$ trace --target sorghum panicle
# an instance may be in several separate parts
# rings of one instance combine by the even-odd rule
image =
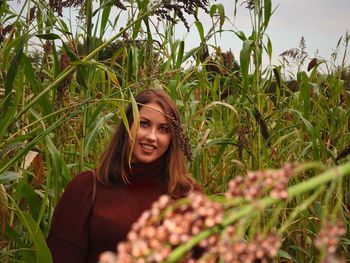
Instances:
[[[348,145],[345,149],[341,151],[337,157],[336,156],[335,162],[337,162],[341,159],[346,157],[346,156],[350,154],[350,145]]]
[[[163,0],[163,5],[155,12],[159,19],[166,19],[174,23],[176,22],[172,17],[169,12],[174,12],[177,16],[184,24],[188,31],[189,31],[189,25],[184,15],[184,13],[194,17],[197,21],[198,20],[197,15],[197,10],[198,8],[204,10],[204,12],[209,13],[208,7],[209,5],[209,1],[207,0],[195,0],[197,1],[189,0],[179,0],[175,1],[167,0]]]
[[[270,191],[270,197],[277,199],[288,199],[288,194],[286,190],[288,183],[290,179],[293,175],[294,168],[292,164],[285,164],[282,169],[278,170],[267,170],[261,171],[249,172],[245,178],[238,176],[234,178],[229,182],[228,186],[228,190],[226,194],[227,198],[240,197],[245,198],[251,200],[262,197]]]
[[[170,207],[176,202],[166,195],[160,197],[158,201],[153,204],[150,210],[145,211],[137,221],[133,224],[130,232],[128,233],[126,241],[119,244],[117,248],[117,262],[136,262],[142,258],[146,262],[163,262],[175,247],[186,242],[191,238],[205,229],[209,228],[221,222],[223,215],[223,207],[218,203],[211,201],[202,193],[194,192],[188,195],[187,202],[174,207]],[[216,246],[219,239],[219,235],[213,235],[208,238],[203,240],[198,244],[198,248],[204,253],[210,250]],[[189,251],[185,258],[189,259],[193,258],[193,251]]]
[[[56,99],[55,103],[55,107],[57,108],[61,107],[68,95],[69,89],[68,91],[69,86],[72,81],[73,76],[74,75],[70,74],[60,83],[57,89]],[[62,53],[62,54],[60,58],[60,67],[61,71],[65,70],[70,64],[70,60],[66,53]]]
[[[269,147],[270,145],[270,140],[269,142],[268,140],[269,136],[269,134],[268,130],[267,125],[259,110],[255,108],[254,111],[254,116],[256,120],[256,121],[260,127],[260,130],[263,137],[265,141],[268,141],[268,145]]]
[[[170,125],[170,128],[174,137],[176,142],[189,161],[192,161],[192,151],[190,143],[188,138],[184,132],[182,127],[180,123],[173,117],[169,114],[167,114],[167,118]]]
[[[344,235],[345,235],[346,231],[345,225],[344,225],[343,221],[339,220],[336,224],[327,223],[323,229],[321,230],[316,239],[314,243],[315,247],[319,249],[322,249],[326,251],[326,258],[331,256],[335,256],[335,255],[339,241],[339,238]]]
[[[12,30],[13,26],[13,24],[11,24],[6,26],[3,28],[0,24],[0,43],[4,40],[5,36]]]
[[[35,6],[31,8],[29,14],[29,18],[27,22],[29,24],[33,22],[36,17],[37,13],[36,10],[37,12],[37,7]]]
[[[225,263],[239,263],[243,262],[247,263],[262,262],[268,262],[268,260],[276,256],[279,249],[281,245],[281,241],[276,234],[271,232],[266,236],[257,236],[252,240],[248,242],[243,240],[241,240],[231,243],[228,241],[224,242],[219,249],[221,256]]]

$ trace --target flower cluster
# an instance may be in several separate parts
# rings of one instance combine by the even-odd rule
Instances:
[[[197,16],[198,8],[204,10],[204,12],[209,13],[208,7],[209,5],[209,1],[207,0],[195,0],[197,1],[189,0],[179,0],[175,1],[167,0],[163,0],[163,5],[155,12],[159,19],[166,19],[174,23],[176,22],[173,18],[169,13],[174,12],[177,16],[184,24],[188,31],[189,31],[189,25],[184,15],[184,12],[189,15],[194,16],[196,20],[198,20]]]
[[[52,8],[55,13],[56,11],[58,15],[61,16],[63,15],[63,7],[78,7],[83,8],[85,5],[85,0],[68,0],[64,1],[58,0],[49,0],[49,4],[51,8]]]
[[[177,203],[168,196],[161,196],[159,200],[153,204],[151,209],[143,213],[136,223],[133,224],[132,228],[127,237],[127,241],[118,244],[117,251],[117,258],[116,262],[135,262],[135,259],[142,259],[146,262],[162,262],[169,256],[170,252],[179,245],[186,242],[191,238],[205,229],[220,223],[223,216],[223,207],[218,203],[211,201],[203,194],[193,192],[182,202]],[[202,252],[215,246],[218,240],[218,235],[213,235],[207,239],[203,240],[198,244],[197,251],[189,251],[187,257],[188,259],[193,258],[195,253]]]
[[[292,164],[286,164],[279,170],[263,170],[261,171],[249,172],[245,178],[238,176],[233,179],[229,182],[229,188],[226,194],[228,198],[237,197],[247,198],[245,199],[251,200],[262,197],[269,191],[272,198],[279,199],[288,199],[288,193],[286,190],[288,183],[290,179],[293,175],[294,168]]]
[[[0,43],[3,42],[4,39],[8,33],[12,30],[13,26],[13,24],[9,24],[11,25],[8,25],[4,27],[1,24],[0,27]]]
[[[340,220],[335,224],[333,224],[327,223],[325,227],[320,232],[314,243],[315,247],[319,249],[324,249],[326,253],[326,258],[332,257],[335,256],[335,255],[339,241],[339,238],[344,235],[346,231],[344,223]]]
[[[224,227],[223,222],[225,207],[220,203],[212,201],[203,194],[198,192],[192,192],[185,198],[176,201],[167,195],[162,196],[152,205],[151,209],[144,212],[138,220],[132,226],[126,241],[118,244],[116,255],[106,253],[101,256],[100,263],[156,262],[163,262],[167,260],[171,252],[179,246],[187,242],[205,230],[212,232],[209,236],[198,242],[198,244],[184,255],[180,262],[192,263],[209,262],[267,262],[276,256],[282,242],[275,232],[271,232],[266,235],[258,235],[246,241],[238,222]],[[250,199],[262,197],[268,190],[273,198],[287,198],[286,186],[293,173],[294,169],[292,164],[287,164],[282,169],[274,171],[272,170],[252,172],[248,174],[246,178],[238,177],[232,180],[227,194],[229,198],[237,196]],[[215,231],[217,225],[222,231]]]
[[[226,242],[221,246],[219,251],[224,262],[237,263],[243,262],[247,263],[262,262],[268,262],[268,259],[276,256],[279,249],[281,245],[281,241],[275,233],[270,233],[266,236],[256,236],[252,241],[248,242],[241,240],[237,242],[232,243]]]
[[[257,123],[260,127],[260,131],[265,141],[270,148],[271,144],[269,140],[269,136],[270,137],[266,122],[265,121],[262,115],[258,109],[256,108],[254,108],[254,116]]]
[[[246,8],[250,10],[254,10],[255,7],[254,0],[243,0],[241,4],[241,5],[246,4]]]
[[[180,123],[175,118],[170,115],[172,114],[166,114],[167,118],[170,125],[171,130],[176,142],[180,148],[189,161],[192,161],[192,151],[190,143],[188,138],[184,132],[182,127]]]
[[[70,84],[71,84],[73,78],[73,74],[69,74],[59,85],[59,86],[57,89],[57,94],[55,104],[55,108],[58,109],[62,106],[65,100],[68,96],[69,89],[68,89]],[[63,71],[71,64],[70,60],[67,54],[63,52],[60,58],[60,70]]]

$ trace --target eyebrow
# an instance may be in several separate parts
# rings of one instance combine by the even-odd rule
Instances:
[[[140,116],[140,121],[142,119],[147,121],[151,123],[153,122],[149,119],[143,116]],[[162,126],[161,125],[169,126],[169,123],[167,122],[163,123],[163,122],[158,125]]]

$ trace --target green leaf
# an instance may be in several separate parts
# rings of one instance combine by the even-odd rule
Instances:
[[[212,5],[212,6],[210,10],[210,14],[212,18],[215,15],[216,11],[219,11],[220,21],[220,30],[222,30],[222,27],[225,21],[225,10],[223,5],[221,4],[216,4]]]
[[[38,218],[41,206],[41,202],[38,196],[35,192],[34,189],[27,184],[23,184],[20,191],[22,191],[20,193],[25,199],[29,205],[31,212],[32,215],[35,220],[38,220]]]
[[[92,13],[92,17],[96,15],[100,10],[104,10],[105,11],[107,9],[109,9],[109,12],[111,8],[115,2],[115,0],[107,0],[109,1],[104,1],[103,4]]]
[[[184,41],[181,41],[179,47],[177,55],[176,68],[180,68],[183,61],[184,49]]]
[[[36,263],[35,251],[29,245],[22,241],[21,237],[22,233],[21,235],[17,233],[15,229],[11,228],[7,223],[6,228],[6,233],[5,231],[6,236],[12,240],[20,249],[18,249],[18,253],[24,260],[24,262],[29,263]]]
[[[266,48],[268,56],[270,61],[272,60],[272,54],[273,52],[272,47],[272,43],[270,38],[269,37],[268,35],[267,38],[267,46]]]
[[[71,35],[73,34],[70,32],[69,33],[69,29],[66,23],[63,19],[59,19],[59,21],[60,25],[64,28],[62,29],[63,28],[58,29],[60,30],[60,32]]]
[[[56,45],[54,41],[52,47],[53,63],[53,74],[55,79],[59,76],[61,72],[59,59],[58,54],[56,47]]]
[[[264,22],[263,24],[265,29],[266,29],[270,20],[272,13],[271,4],[271,0],[264,0]]]
[[[241,51],[240,52],[240,62],[242,78],[242,101],[244,101],[249,87],[249,71],[250,57],[252,50],[253,40],[248,39],[243,42],[243,46]]]
[[[140,32],[140,29],[142,24],[142,20],[138,20],[135,24],[133,28],[133,32],[132,36],[133,40],[134,38],[135,40]]]
[[[39,94],[42,90],[41,83],[42,82],[38,81],[35,75],[34,70],[30,61],[28,57],[27,57],[24,53],[21,61],[24,67],[24,73],[28,80],[32,91],[34,91],[35,94]],[[52,108],[50,100],[49,101],[48,97],[46,93],[44,96],[39,99],[39,103],[43,110],[46,116],[52,113]]]
[[[18,212],[20,211],[19,207],[18,209],[16,209],[17,213],[20,213],[19,219],[20,217],[21,222],[27,229],[34,244],[37,263],[53,263],[51,254],[44,237],[40,229],[40,228],[37,227],[36,223],[32,217],[28,214],[23,212]]]
[[[2,139],[5,135],[8,127],[11,123],[12,122],[14,117],[16,113],[16,107],[12,106],[10,107],[9,107],[6,113],[2,116],[0,116],[0,141],[2,141]],[[1,108],[1,104],[0,106]]]
[[[233,31],[234,34],[235,32],[235,34],[240,40],[245,41],[247,38],[244,33],[243,31]]]
[[[132,142],[131,149],[133,149],[135,143],[136,133],[139,127],[139,123],[140,121],[138,107],[137,103],[133,95],[131,94],[130,93],[132,109],[133,117],[133,121],[134,127],[131,131],[130,134],[130,138],[131,136]],[[128,160],[130,165],[131,162],[132,154],[130,154]],[[130,152],[132,152],[131,150]]]
[[[41,39],[49,40],[53,40],[60,39],[60,38],[57,34],[53,33],[48,33],[44,34],[36,34],[35,36]]]
[[[183,62],[187,61],[187,59],[188,59],[192,56],[197,52],[199,48],[198,47],[194,47],[196,48],[193,48],[187,52],[186,53],[184,57],[183,58]]]
[[[80,59],[73,51],[66,43],[62,42],[64,49],[66,52],[71,61],[80,61]]]
[[[171,98],[174,100],[176,100],[178,95],[176,89],[177,85],[177,81],[174,79],[170,79],[172,80],[169,80],[168,87],[167,85]]]
[[[111,9],[112,6],[108,6],[107,8],[106,6],[103,10],[101,21],[100,32],[101,39],[103,35],[103,34],[106,30],[108,21],[110,15]]]
[[[5,98],[3,102],[3,112],[7,112],[8,107],[13,104],[12,97],[13,99],[13,86],[15,78],[19,70],[19,67],[21,59],[23,54],[24,44],[25,44],[24,39],[22,39],[16,48],[15,53],[16,54],[12,60],[10,64],[10,67],[6,75],[5,83],[5,92],[4,96]]]
[[[274,66],[273,71],[276,81],[276,83],[279,89],[281,88],[281,78],[280,67],[275,67]]]
[[[303,112],[306,119],[308,119],[309,118],[311,105],[310,98],[311,94],[310,89],[308,77],[306,73],[304,72],[299,72],[297,73],[297,77],[300,93],[301,91],[301,95],[303,107]]]
[[[290,260],[294,262],[296,262],[289,253],[281,249],[279,249],[278,254],[279,257],[284,258]]]
[[[22,177],[20,175],[18,172],[6,171],[1,174],[0,175],[0,184],[7,184],[11,182],[12,181],[17,180]]]
[[[90,133],[88,134],[86,139],[85,142],[83,155],[86,156],[89,152],[89,148],[92,142],[94,141],[98,134],[101,127],[110,119],[114,116],[114,113],[108,113],[108,114],[99,118],[96,122],[96,124]]]
[[[34,244],[35,250],[36,262],[39,263],[53,263],[51,254],[44,237],[41,231],[34,219],[28,214],[27,213],[22,211],[21,209],[15,201],[10,195],[9,197],[9,201],[10,199],[15,209],[14,210],[18,217],[21,223],[28,232],[30,238]]]
[[[195,24],[197,28],[201,41],[202,42],[204,42],[205,38],[204,35],[204,31],[202,23],[199,21],[195,21]]]
[[[127,76],[126,78],[128,82],[129,81],[130,81],[132,77],[133,69],[133,50],[131,49],[128,50],[127,67],[127,73],[126,71]]]
[[[11,158],[4,166],[0,167],[0,174],[4,172],[10,168],[18,159],[22,157],[30,150],[40,141],[44,138],[60,125],[68,120],[77,114],[78,110],[75,110],[69,114],[69,116],[64,115],[62,116],[55,122],[46,129],[38,134],[35,138],[30,141],[25,147],[18,151],[17,152],[14,157]],[[59,167],[57,167],[57,169],[62,169]]]

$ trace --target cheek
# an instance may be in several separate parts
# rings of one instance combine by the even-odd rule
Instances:
[[[171,135],[168,135],[164,137],[163,142],[164,147],[168,148],[170,146],[171,140],[171,138],[172,140]]]

